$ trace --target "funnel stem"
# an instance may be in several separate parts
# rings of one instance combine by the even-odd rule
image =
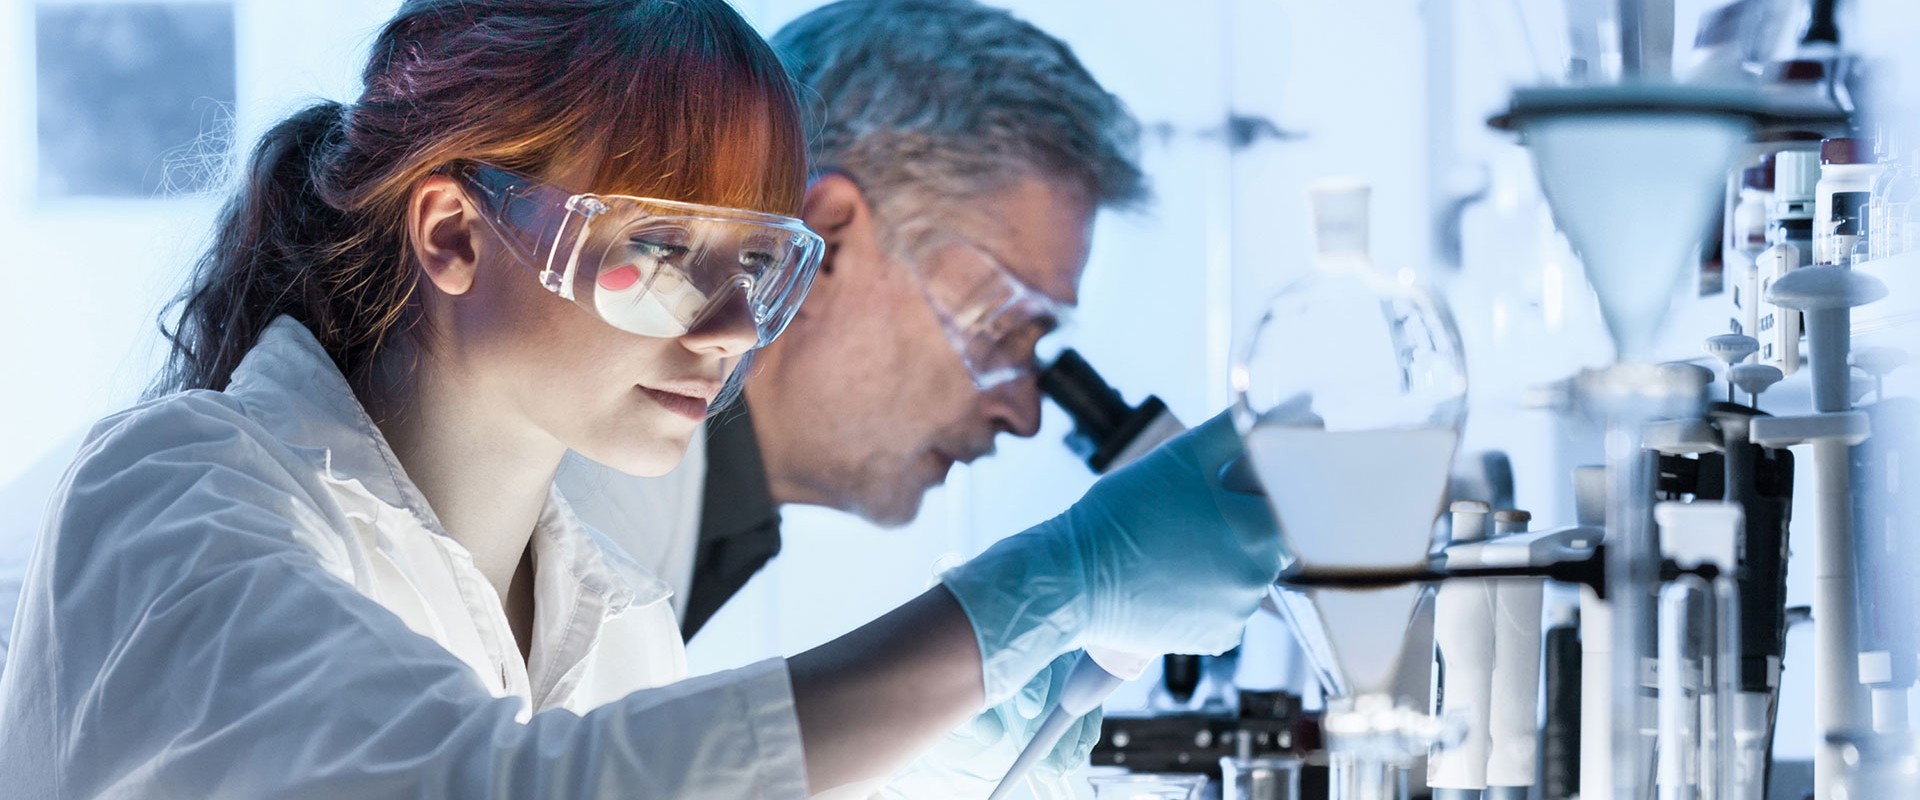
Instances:
[[[1406,796],[1404,783],[1400,780],[1401,772],[1393,765],[1384,760],[1370,757],[1337,754],[1331,759],[1330,768],[1335,800],[1403,800]]]
[[[1613,797],[1619,800],[1646,800],[1653,745],[1658,728],[1653,713],[1653,689],[1648,680],[1654,672],[1650,663],[1654,653],[1652,592],[1658,581],[1660,557],[1652,526],[1652,456],[1643,447],[1646,415],[1625,409],[1614,415],[1606,441],[1610,495],[1606,524],[1608,601],[1612,606],[1611,729],[1609,759],[1613,766]]]

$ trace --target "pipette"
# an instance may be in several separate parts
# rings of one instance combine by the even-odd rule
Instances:
[[[988,800],[1000,800],[1023,780],[1034,764],[1046,757],[1074,723],[1100,705],[1124,682],[1138,676],[1152,660],[1152,656],[1140,656],[1096,649],[1085,653],[1075,664],[1060,692],[1055,705],[990,796]]]
[[[1137,459],[1185,430],[1159,398],[1150,396],[1138,406],[1131,406],[1076,352],[1068,348],[1038,376],[1041,390],[1072,416],[1076,427],[1067,444],[1097,473],[1104,474]],[[989,798],[1000,798],[1020,783],[1034,764],[1049,754],[1073,723],[1101,705],[1121,684],[1142,674],[1154,657],[1091,648],[1076,661],[1055,705]]]
[[[1067,444],[1086,459],[1089,467],[1101,475],[1124,466],[1186,430],[1157,397],[1149,397],[1138,406],[1130,406],[1076,351],[1066,350],[1039,375],[1040,389],[1072,416],[1076,427]],[[1048,755],[1073,724],[1102,704],[1124,682],[1139,677],[1155,657],[1090,648],[1075,663],[1052,709],[988,799],[997,800],[1019,785],[1033,765]],[[1232,472],[1242,484],[1253,483],[1242,476],[1246,467],[1238,459],[1223,469],[1223,481]]]

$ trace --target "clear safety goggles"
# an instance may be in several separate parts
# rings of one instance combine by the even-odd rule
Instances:
[[[469,163],[452,171],[484,206],[483,216],[515,253],[538,269],[543,287],[589,310],[617,329],[646,337],[671,338],[685,335],[733,308],[748,312],[757,332],[756,348],[772,342],[787,326],[810,287],[825,249],[822,240],[798,219],[740,209],[621,195],[573,194],[524,175],[484,164]]]
[[[1065,323],[1071,308],[1025,284],[989,253],[969,243],[956,239],[926,249],[922,257],[907,263],[977,388],[984,391],[1036,372],[1035,349],[1040,339]]]

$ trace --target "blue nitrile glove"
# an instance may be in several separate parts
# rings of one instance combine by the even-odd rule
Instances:
[[[1219,486],[1220,468],[1243,452],[1231,420],[1225,412],[1156,448],[1151,454],[1099,480],[1082,499],[1061,515],[999,542],[978,557],[941,575],[973,624],[983,663],[986,704],[993,707],[1013,696],[1035,673],[1061,653],[1091,645],[1137,654],[1225,652],[1239,642],[1241,629],[1279,573],[1283,550],[1278,528],[1263,497],[1227,491]]]
[[[878,794],[884,798],[985,797],[997,785],[1037,729],[1077,659],[1076,653],[1057,657],[1011,699],[989,709],[950,734],[888,782]],[[1075,795],[1065,778],[1086,765],[1089,753],[1099,737],[1103,713],[1098,709],[1077,721],[1046,758],[1027,773],[1036,798],[1070,798]]]

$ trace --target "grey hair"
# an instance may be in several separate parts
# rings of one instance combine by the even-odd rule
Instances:
[[[1138,165],[1139,125],[1118,98],[1101,88],[1064,43],[1004,11],[967,0],[843,0],[812,11],[779,30],[770,41],[801,87],[801,105],[808,132],[811,175],[843,173],[859,186],[882,224],[883,245],[900,255],[921,244],[930,229],[1019,178],[1035,177],[1076,188],[1099,207],[1130,207],[1148,198],[1146,181]]]

